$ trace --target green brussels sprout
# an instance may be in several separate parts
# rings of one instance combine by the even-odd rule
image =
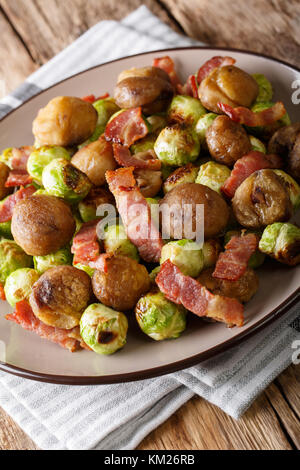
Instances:
[[[203,269],[209,268],[214,266],[216,263],[218,259],[219,255],[221,251],[221,247],[220,243],[216,240],[215,239],[211,239],[206,241],[205,241],[202,248],[203,256]]]
[[[2,239],[0,242],[0,281],[3,285],[10,274],[18,269],[32,266],[32,257],[28,255],[18,246],[16,242],[12,240]]]
[[[265,154],[267,153],[266,147],[263,142],[259,139],[251,135],[249,135],[249,137],[252,148],[253,151],[257,151],[261,152]]]
[[[11,306],[15,307],[16,303],[28,299],[31,293],[33,284],[40,278],[38,272],[33,269],[29,268],[22,268],[16,270],[9,275],[6,280],[4,289],[5,293],[6,299]]]
[[[48,194],[66,199],[69,203],[76,203],[85,198],[91,189],[92,185],[88,177],[82,172],[76,168],[68,161],[64,159],[55,159],[46,166],[43,171],[42,178],[43,185]]]
[[[295,210],[297,210],[300,206],[300,187],[298,183],[288,174],[285,172],[281,170],[273,170],[277,175],[283,179],[286,187],[289,193],[292,204]]]
[[[96,219],[97,217],[97,210],[96,206],[93,205],[85,202],[86,201],[80,201],[78,208],[80,215],[80,216],[83,221],[84,222],[88,222]]]
[[[157,267],[153,269],[149,275],[151,282],[155,284],[155,279],[159,272],[160,272],[161,266],[157,266]]]
[[[83,271],[87,274],[92,278],[94,274],[95,270],[95,269],[90,267],[90,266],[79,263],[75,264],[73,264],[74,267]]]
[[[197,277],[203,269],[204,263],[204,258],[202,248],[199,244],[191,240],[184,239],[169,242],[163,246],[161,254],[160,264],[162,264],[168,259],[180,269],[184,275],[193,277]]]
[[[130,149],[133,154],[136,154],[141,152],[145,152],[149,150],[153,150],[154,149],[154,145],[157,137],[155,134],[150,134],[137,141],[132,145],[131,145]]]
[[[152,133],[155,133],[162,130],[167,124],[167,119],[165,115],[161,114],[157,115],[152,115],[147,117],[147,120],[151,127],[152,131]]]
[[[266,138],[269,138],[278,128],[289,125],[291,124],[291,120],[287,112],[284,116],[273,124],[265,126],[261,126],[251,127],[245,126],[248,131],[252,134]],[[270,102],[259,102],[254,104],[250,109],[254,112],[260,112],[272,107],[276,103]]]
[[[126,344],[126,339],[128,327],[128,322],[126,317],[122,312],[118,312],[101,304],[91,304],[84,312],[80,321],[80,334],[84,341],[92,350],[98,354],[112,354],[121,348]]]
[[[107,253],[112,253],[118,255],[127,256],[139,262],[139,256],[138,251],[136,247],[127,237],[125,229],[123,225],[110,225],[105,228],[104,233],[104,248]]]
[[[221,195],[221,188],[225,182],[229,177],[231,173],[230,169],[226,166],[212,161],[209,161],[201,166],[197,177],[195,182],[206,186],[210,188],[215,191]]]
[[[12,241],[13,237],[11,231],[11,221],[6,221],[8,222],[4,222],[0,223],[0,237],[6,238],[7,239],[11,239]]]
[[[300,228],[290,223],[274,223],[274,224],[267,226],[264,231],[259,244],[259,249],[264,253],[274,258],[281,263],[293,266],[300,262]]]
[[[255,80],[257,83],[259,88],[259,92],[257,97],[255,101],[255,104],[261,102],[268,102],[272,101],[273,94],[273,90],[272,85],[269,80],[265,77],[265,75],[258,73],[254,74],[252,74],[252,76]]]
[[[72,256],[69,248],[63,248],[58,251],[54,253],[44,256],[35,256],[33,259],[35,268],[38,273],[42,274],[49,269],[61,265],[72,265]]]
[[[40,195],[46,195],[48,194],[46,190],[44,189],[38,189],[33,195],[33,196]]]
[[[169,107],[167,116],[169,122],[174,122],[183,123],[191,126],[195,126],[198,121],[202,116],[206,114],[206,111],[199,99],[194,98],[189,96],[180,95],[176,95],[173,99]]]
[[[57,146],[44,146],[38,149],[37,149],[31,153],[27,162],[27,170],[31,177],[36,181],[41,184],[42,182],[42,174],[45,167],[52,161],[57,158],[64,159],[69,161],[71,159],[70,154],[65,148]]]
[[[168,177],[164,182],[163,186],[163,190],[165,194],[170,191],[175,187],[181,184],[186,183],[194,183],[199,171],[199,167],[190,163],[178,168],[168,176]]]
[[[259,268],[264,262],[266,257],[265,254],[260,251],[260,249],[257,249],[252,255],[248,263],[248,267],[255,269]],[[224,243],[225,247],[226,245],[230,240],[233,236],[238,235],[238,237],[241,233],[241,230],[233,230],[226,232],[224,239]],[[257,233],[255,232],[247,230],[243,231],[246,233]]]
[[[214,113],[208,113],[200,117],[200,118],[196,124],[195,129],[196,132],[198,136],[201,145],[205,150],[209,150],[208,149],[206,142],[206,132],[218,115]]]
[[[12,165],[11,162],[12,158],[12,154],[13,148],[7,148],[3,150],[0,156],[0,162],[4,163],[5,164],[11,169],[12,169]]]
[[[175,125],[164,128],[160,133],[155,143],[154,149],[157,156],[164,164],[171,166],[181,166],[194,161],[197,159],[200,152],[200,143],[196,133],[190,128],[186,128],[176,123]]]
[[[175,304],[166,299],[163,293],[159,292],[151,292],[140,298],[135,308],[136,318],[141,330],[150,337],[156,341],[174,338],[178,338],[185,329],[186,327],[186,310],[181,306]]]

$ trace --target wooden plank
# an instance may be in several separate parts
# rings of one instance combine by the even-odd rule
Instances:
[[[276,383],[282,393],[297,417],[300,419],[300,365],[293,365],[285,371],[277,378]]]
[[[0,408],[0,450],[38,450],[37,446],[33,442],[15,422]]]
[[[176,30],[178,30],[176,23],[172,21],[164,9],[154,0],[128,0],[125,2],[106,0],[91,0],[87,1],[77,0],[66,0],[62,1],[54,0],[32,0],[24,2],[23,0],[0,0],[0,4],[20,35],[26,43],[35,61],[40,64],[44,63],[71,43],[89,28],[98,22],[105,19],[116,20],[120,20],[141,5],[145,5],[154,13]]]
[[[300,23],[300,0],[271,0],[238,0],[160,0],[169,9],[188,35],[212,45],[247,49],[271,55],[299,66],[300,48],[300,37],[299,33]]]
[[[15,33],[13,29],[0,10],[0,26],[2,42],[2,47],[0,47],[0,99],[23,82],[24,78],[34,71],[36,67],[29,54],[22,42]]]

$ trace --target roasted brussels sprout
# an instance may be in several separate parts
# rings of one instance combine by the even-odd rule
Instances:
[[[201,116],[205,115],[206,111],[198,99],[188,96],[178,95],[173,98],[167,113],[169,123],[176,123],[183,124],[191,126],[195,126]]]
[[[160,272],[161,266],[157,266],[157,267],[153,269],[149,275],[151,281],[156,287],[155,280],[155,279],[159,272]]]
[[[40,146],[49,145],[67,147],[80,144],[89,138],[95,130],[97,123],[98,115],[96,110],[92,104],[78,98],[64,96],[66,97],[57,97],[51,100],[45,108],[41,109],[33,123],[33,133],[37,141]]]
[[[189,128],[186,128],[176,123],[175,125],[164,128],[160,133],[155,143],[154,149],[157,156],[164,164],[171,166],[181,166],[194,161],[197,159],[200,152],[200,145],[199,140],[195,131]]]
[[[252,76],[255,80],[257,83],[259,90],[258,95],[255,101],[255,104],[261,102],[269,102],[272,100],[273,94],[273,90],[272,85],[265,75],[258,73],[254,74],[252,74]]]
[[[97,218],[97,210],[100,206],[108,204],[115,205],[115,200],[111,193],[107,190],[101,187],[99,188],[92,188],[87,197],[79,203],[78,208],[81,217],[84,222],[88,222],[93,220]]]
[[[218,259],[219,255],[221,251],[221,245],[219,241],[214,239],[210,239],[210,240],[205,241],[202,247],[203,257],[203,268],[205,269],[211,267],[215,265]]]
[[[150,293],[142,297],[138,302],[135,309],[136,317],[138,324],[143,332],[156,341],[175,338],[179,337],[186,327],[186,311],[182,306],[176,305],[165,298],[164,294],[160,292],[150,292]]]
[[[91,295],[91,282],[89,276],[82,271],[71,266],[64,265],[51,268],[46,271],[33,286],[29,301],[35,316],[47,325],[59,328],[71,329],[79,325],[80,319],[89,302]]]
[[[238,188],[235,193],[232,203],[234,214],[239,223],[243,226],[247,228],[259,229],[273,223],[288,221],[292,215],[293,211],[289,193],[284,182],[273,170],[266,169],[257,171],[249,176]]]
[[[23,268],[32,267],[32,258],[25,253],[20,246],[18,246],[16,242],[11,240],[3,239],[0,242],[0,282],[4,285],[6,280],[9,275],[18,269]]]
[[[260,267],[264,262],[266,257],[264,253],[262,253],[258,248],[256,251],[250,258],[248,265],[249,268],[256,269]],[[226,245],[230,240],[233,236],[240,236],[241,234],[241,230],[231,230],[233,231],[228,231],[225,235],[224,240],[224,244],[226,247]],[[248,231],[244,230],[244,232],[249,233],[251,233],[251,231],[247,230]]]
[[[33,269],[29,268],[21,268],[13,272],[8,276],[6,280],[4,289],[7,302],[13,307],[15,307],[16,303],[28,299],[31,293],[32,287],[39,277],[38,272]]]
[[[96,270],[92,279],[93,291],[98,300],[102,303],[117,310],[124,311],[133,309],[141,295],[145,294],[150,288],[150,281],[148,273],[145,267],[131,258],[119,255],[107,260],[107,272]]]
[[[102,186],[105,182],[105,172],[108,170],[114,170],[117,166],[115,159],[114,160],[112,145],[103,138],[100,139],[86,146],[77,152],[72,158],[71,162],[77,169],[86,174],[92,183],[96,186]]]
[[[199,171],[199,167],[196,166],[190,163],[178,168],[172,173],[168,177],[165,181],[163,185],[163,189],[165,194],[172,190],[175,187],[181,184],[186,183],[194,183]]]
[[[149,134],[143,138],[138,140],[133,144],[131,145],[130,149],[133,154],[141,153],[142,152],[146,152],[154,149],[155,142],[157,138],[157,134],[152,133],[150,134]]]
[[[258,151],[266,154],[266,147],[263,142],[259,139],[251,135],[249,135],[249,137],[253,152],[254,151]]]
[[[111,254],[118,255],[127,256],[139,262],[139,256],[137,248],[133,244],[127,237],[125,229],[123,225],[111,225],[106,227],[104,233],[104,247],[106,252]]]
[[[254,102],[258,95],[259,89],[257,83],[253,77],[239,68],[232,65],[225,66],[216,68],[202,81],[198,90],[200,100],[204,107],[212,112],[220,114],[220,110],[217,103],[221,102],[230,105],[234,107],[239,106],[249,107]]]
[[[19,246],[23,248],[26,253],[35,256],[44,256],[56,252],[70,242],[76,228],[73,216],[69,206],[62,200],[53,196],[43,195],[34,195],[26,199],[20,200],[14,209],[12,220],[12,233],[15,240]]]
[[[90,266],[81,264],[82,263],[76,263],[78,264],[73,264],[74,267],[78,269],[83,271],[90,276],[91,279],[94,275],[95,269],[91,268]]]
[[[254,270],[248,267],[245,273],[241,276],[239,280],[235,281],[231,281],[214,278],[212,275],[214,268],[209,268],[201,272],[201,273],[197,280],[214,294],[229,297],[235,298],[241,302],[244,303],[248,302],[254,295],[257,291],[259,286],[259,279],[257,275]]]
[[[201,116],[196,124],[195,129],[195,130],[198,136],[200,143],[202,149],[208,150],[207,144],[206,141],[206,132],[218,115],[214,113],[208,113]]]
[[[281,170],[272,170],[281,178],[282,178],[290,196],[291,202],[295,211],[296,210],[300,207],[300,187],[296,181],[288,174],[285,172]]]
[[[8,196],[11,191],[11,188],[9,188],[5,187],[5,184],[10,172],[10,170],[8,166],[4,163],[0,162],[0,200],[4,199],[7,195]]]
[[[191,239],[195,239],[197,230],[204,224],[204,235],[206,239],[214,237],[218,235],[226,228],[229,218],[229,208],[223,198],[217,193],[206,186],[194,183],[185,183],[177,186],[165,195],[165,196],[160,202],[161,211],[163,215],[165,211],[170,213],[170,218],[162,216],[162,230],[164,238],[183,239],[181,238]],[[201,213],[196,209],[202,205],[204,206],[204,221]],[[190,208],[190,213],[185,212],[185,206]],[[185,223],[183,227],[183,214],[185,214]]]
[[[0,223],[0,237],[3,237],[7,239],[13,239],[13,237],[11,231],[11,221],[7,221],[9,222],[4,222]],[[1,207],[1,202],[0,205]]]
[[[200,273],[204,266],[204,258],[202,248],[202,246],[198,244],[191,240],[184,239],[176,241],[172,241],[164,245],[162,249],[160,263],[162,264],[168,259],[180,269],[183,274],[193,277],[197,277]]]
[[[274,223],[274,224],[267,226],[264,231],[259,244],[259,249],[263,252],[280,262],[287,265],[294,266],[300,262],[300,228],[290,223]]]
[[[233,121],[227,116],[218,116],[213,122],[206,132],[206,139],[209,151],[213,159],[228,166],[233,166],[237,160],[251,151],[252,147],[248,136],[244,128],[240,124]]]
[[[247,128],[250,132],[264,139],[269,139],[273,135],[275,131],[284,126],[287,126],[291,124],[291,121],[287,112],[283,117],[274,123],[266,126],[259,126]],[[276,103],[270,102],[259,102],[255,104],[251,108],[253,112],[260,112],[272,107]]]
[[[230,170],[227,166],[210,161],[202,165],[201,165],[196,179],[196,183],[201,184],[207,186],[221,195],[221,188],[225,182],[231,174]]]
[[[93,105],[96,110],[98,114],[98,119],[97,124],[103,126],[103,130],[111,116],[120,110],[119,106],[116,104],[114,99],[110,97],[107,98],[98,100],[97,101],[93,103]]]
[[[42,184],[42,174],[45,167],[53,160],[58,158],[66,160],[71,160],[70,154],[67,150],[62,147],[56,146],[43,146],[33,151],[30,156],[27,162],[27,170],[30,175],[37,183]]]
[[[92,184],[87,176],[83,172],[79,170],[68,161],[64,159],[55,159],[46,166],[43,171],[42,178],[43,185],[49,195],[63,198],[71,203],[77,203],[86,197],[92,186]]]
[[[160,114],[154,114],[150,116],[147,117],[147,121],[150,125],[152,134],[154,134],[161,131],[167,124],[167,116],[166,118],[165,114],[162,113]]]
[[[38,273],[42,274],[49,269],[61,265],[72,265],[72,256],[69,248],[66,247],[59,250],[55,253],[50,254],[45,256],[35,256],[33,259],[35,268]]]
[[[91,304],[84,312],[80,321],[80,334],[84,341],[95,353],[107,355],[112,354],[123,347],[126,343],[126,339],[128,327],[128,322],[126,317],[122,312],[118,312],[101,304]]]

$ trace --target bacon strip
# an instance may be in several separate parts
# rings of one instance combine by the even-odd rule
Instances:
[[[246,271],[250,257],[254,254],[258,247],[259,239],[257,235],[253,234],[245,234],[247,235],[236,236],[232,237],[225,247],[225,252],[220,253],[213,275],[213,277],[220,279],[232,281],[237,281]]]
[[[173,60],[168,56],[163,56],[165,57],[155,58],[153,61],[152,65],[165,71],[169,76],[172,84],[175,88],[179,85],[180,85],[180,81],[177,75],[175,68],[175,64]]]
[[[234,108],[228,104],[222,103],[218,103],[218,107],[227,115],[234,121],[251,127],[264,126],[269,125],[274,123],[280,119],[286,114],[286,110],[282,102],[277,102],[271,107],[267,109],[260,112],[254,112],[247,108],[243,107],[238,107]]]
[[[14,322],[20,325],[25,329],[34,332],[43,338],[58,344],[71,352],[74,352],[80,348],[80,342],[76,339],[71,336],[73,331],[74,330],[67,330],[53,327],[46,325],[36,318],[28,302],[26,301],[21,301],[16,304],[16,311],[12,314],[6,315],[6,319]]]
[[[96,230],[99,219],[89,222],[83,224],[81,228],[75,236],[73,242],[71,249],[72,254],[74,254],[74,264],[79,264],[89,265],[90,262],[96,261],[100,253],[100,244],[99,244]]]
[[[263,169],[270,168],[281,168],[283,163],[281,158],[276,155],[265,155],[264,153],[257,151],[252,151],[238,160],[237,160],[234,166],[230,176],[225,182],[221,189],[224,194],[229,198],[233,198],[235,192],[242,182],[249,176],[256,171]]]
[[[12,158],[10,164],[12,170],[26,170],[27,168],[27,162],[31,153],[33,152],[34,148],[35,147],[27,146],[22,146],[24,147],[17,148],[13,148],[12,151]]]
[[[169,300],[177,304],[181,304],[187,309],[200,317],[207,317],[219,321],[224,322],[229,326],[243,326],[244,319],[243,310],[243,305],[235,299],[213,294],[196,280],[188,276],[183,275],[179,268],[173,264],[169,259],[162,264],[160,271],[156,277],[155,281],[159,288]]]
[[[128,237],[138,249],[142,258],[148,262],[158,262],[160,258],[163,245],[162,239],[158,229],[151,219],[151,212],[150,207],[137,185],[133,173],[135,167],[129,167],[106,172],[106,178],[110,191],[114,194],[119,212],[126,230]]]
[[[97,259],[96,260],[89,263],[89,265],[91,268],[99,270],[105,272],[103,273],[107,273],[108,271],[108,261],[115,256],[111,253],[104,253],[100,255],[99,255]]]
[[[9,174],[8,178],[5,184],[5,187],[26,186],[25,185],[32,183],[32,178],[28,173],[26,170],[11,170]]]
[[[140,152],[134,155],[132,155],[128,147],[118,144],[113,144],[114,157],[117,162],[120,166],[127,167],[131,166],[135,168],[154,170],[161,170],[161,161],[157,157],[154,150],[149,150],[144,152]]]
[[[187,95],[198,99],[198,84],[195,75],[190,75],[187,80],[187,81],[183,86],[179,84],[177,86],[177,90],[179,94]]]
[[[225,56],[226,57],[218,56],[214,56],[214,57],[205,62],[198,70],[197,79],[198,84],[200,84],[211,72],[213,70],[216,68],[224,66],[233,65],[235,64],[236,60],[231,57]]]
[[[8,222],[12,218],[13,210],[17,203],[21,200],[29,197],[36,192],[36,188],[33,186],[29,186],[25,188],[22,187],[16,192],[5,199],[4,201],[0,206],[0,223],[4,222]]]
[[[126,147],[130,147],[135,141],[140,139],[144,137],[148,134],[148,128],[144,119],[142,115],[142,110],[141,106],[136,108],[133,108],[123,111],[119,114],[107,124],[105,131],[105,136],[106,140],[125,145]]]
[[[3,287],[2,283],[0,283],[0,299],[4,301],[6,300],[6,294],[5,296],[4,285]]]

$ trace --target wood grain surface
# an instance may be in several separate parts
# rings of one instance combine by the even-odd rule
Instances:
[[[300,0],[148,0],[144,1],[130,0],[123,2],[112,0],[0,0],[0,25],[2,40],[0,46],[0,78],[5,81],[7,93],[21,83],[26,77],[73,41],[86,30],[102,19],[119,20],[139,6],[143,4],[174,29],[212,45],[242,48],[265,53],[300,66]],[[139,449],[175,449],[210,449],[291,450],[300,449],[300,366],[291,366],[260,396],[241,420],[235,421],[219,409],[198,397],[193,398],[167,421],[153,432],[140,444]],[[36,446],[7,414],[0,408],[0,450],[36,450]]]

